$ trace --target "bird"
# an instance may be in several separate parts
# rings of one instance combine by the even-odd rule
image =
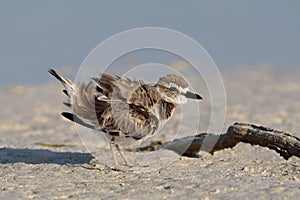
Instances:
[[[200,95],[189,91],[189,86],[187,81],[180,76],[173,74],[167,74],[162,77],[154,84],[146,83],[142,80],[110,75],[106,73],[101,73],[96,77],[92,77],[88,83],[82,82],[76,83],[60,75],[53,69],[48,69],[49,73],[55,77],[64,87],[63,91],[68,99],[63,103],[67,106],[72,109],[72,112],[63,112],[62,115],[69,120],[88,128],[103,132],[109,139],[109,143],[114,163],[114,170],[122,171],[119,165],[115,151],[117,150],[127,166],[133,166],[122,151],[120,145],[131,143],[137,141],[141,141],[158,133],[164,125],[172,116],[175,110],[178,105],[187,103],[188,99],[200,100],[204,99]]]

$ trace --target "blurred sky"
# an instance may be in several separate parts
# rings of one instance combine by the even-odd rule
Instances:
[[[147,26],[163,27],[177,30],[193,38],[205,48],[214,60],[220,69],[229,66],[243,64],[272,64],[280,67],[300,65],[300,1],[261,0],[251,1],[230,0],[224,1],[177,1],[173,0],[165,1],[158,0],[144,1],[102,1],[50,0],[46,1],[34,0],[19,1],[13,0],[0,0],[0,7],[0,84],[17,84],[26,83],[30,84],[41,83],[50,79],[47,71],[48,67],[72,66],[78,68],[88,53],[99,43],[112,35],[128,29]]]

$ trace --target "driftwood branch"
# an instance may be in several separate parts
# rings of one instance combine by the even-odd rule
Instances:
[[[154,142],[149,146],[137,149],[130,151],[153,151],[161,148],[165,148],[186,156],[193,157],[197,156],[200,150],[208,152],[212,154],[217,151],[222,150],[228,148],[233,148],[237,143],[242,142],[247,143],[253,145],[257,145],[268,148],[274,150],[282,156],[286,160],[293,156],[300,157],[300,139],[287,133],[264,127],[250,124],[236,123],[234,125],[230,126],[225,134],[218,135],[205,133],[197,135],[193,137],[187,137],[164,143],[162,142]]]

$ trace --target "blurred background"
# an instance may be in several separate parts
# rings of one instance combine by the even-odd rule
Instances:
[[[282,68],[300,66],[300,1],[285,2],[276,0],[262,1],[240,1],[236,0],[222,1],[155,1],[99,1],[57,0],[47,1],[29,0],[25,1],[3,0],[0,3],[0,85],[25,84],[36,84],[43,83],[51,79],[47,72],[48,67],[59,68],[66,66],[72,66],[76,70],[90,51],[102,41],[113,35],[126,30],[139,27],[151,26],[169,28],[179,31],[193,38],[204,47],[215,61],[221,72],[233,66],[252,66],[264,64]]]

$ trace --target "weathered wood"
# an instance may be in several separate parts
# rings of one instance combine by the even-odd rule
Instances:
[[[252,125],[252,124],[236,123],[228,128],[227,134],[231,137],[236,139],[241,142],[248,143],[252,145],[258,145],[263,147],[267,147],[270,149],[274,150],[287,160],[288,159],[293,156],[300,157],[300,138],[289,134],[285,132],[279,131],[261,126]]]
[[[208,152],[212,154],[216,151],[223,150],[227,148],[233,148],[239,141],[236,139],[226,134],[217,135],[213,134],[202,133],[193,137],[193,136],[183,138],[175,140],[171,142],[168,142],[162,147],[174,151],[185,156],[192,157],[197,157],[198,154],[200,150],[203,151]]]
[[[300,157],[300,139],[297,137],[289,134],[285,132],[279,131],[261,126],[253,125],[254,124],[235,123],[234,125],[230,126],[225,134],[218,135],[205,133],[194,136],[186,137],[169,142],[154,142],[149,146],[137,149],[130,151],[154,151],[158,149],[163,148],[171,150],[181,155],[192,157],[197,157],[200,150],[208,152],[212,154],[216,151],[223,150],[227,148],[233,148],[237,143],[242,142],[247,143],[253,145],[257,145],[268,148],[274,150],[282,156],[286,160],[293,156]]]

